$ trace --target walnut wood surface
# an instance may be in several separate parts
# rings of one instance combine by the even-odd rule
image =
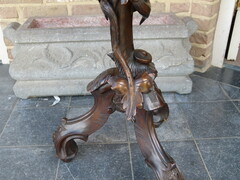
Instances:
[[[111,90],[104,93],[100,94],[99,90],[92,92],[95,99],[95,102],[93,107],[90,111],[83,115],[75,118],[71,119],[64,118],[61,124],[57,130],[53,135],[54,142],[57,156],[63,161],[67,162],[73,159],[77,153],[78,149],[77,145],[73,139],[80,139],[84,141],[87,141],[89,135],[93,133],[104,125],[108,118],[111,113],[113,113],[112,104],[112,99],[115,93]]]
[[[175,162],[171,156],[165,152],[158,139],[156,135],[155,126],[154,128],[153,119],[153,112],[144,110],[145,109],[138,109],[137,112],[136,116],[135,129],[136,138],[142,153],[145,158],[145,161],[149,167],[151,167],[154,171],[158,180],[183,180],[183,178],[177,167]]]
[[[132,25],[133,12],[137,10],[143,17],[139,24],[143,23],[150,14],[151,8],[149,0],[99,0],[100,5],[106,19],[110,21],[110,25],[112,52],[107,55],[115,62],[116,68],[109,69],[100,74],[96,79],[89,83],[87,89],[93,94],[95,101],[93,108],[86,114],[73,119],[63,119],[61,124],[53,136],[57,156],[62,160],[67,162],[73,159],[77,155],[78,147],[74,139],[79,139],[87,141],[89,135],[101,128],[107,120],[110,114],[116,111],[125,112],[127,120],[133,121],[138,144],[147,164],[152,168],[156,175],[156,180],[183,180],[183,177],[171,156],[165,152],[156,135],[155,128],[160,126],[169,117],[169,108],[162,95],[161,91],[154,81],[157,75],[157,71],[152,61],[152,56],[147,51],[140,49],[134,49]]]

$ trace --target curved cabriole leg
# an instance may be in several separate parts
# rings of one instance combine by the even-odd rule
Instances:
[[[111,113],[113,113],[112,100],[115,93],[111,90],[108,91],[101,94],[100,90],[95,90],[97,91],[92,92],[95,101],[94,105],[90,111],[83,115],[73,119],[69,119],[65,118],[63,119],[61,124],[57,130],[53,135],[53,140],[55,145],[56,151],[57,156],[63,161],[68,162],[76,156],[78,149],[77,145],[74,139],[80,139],[84,141],[87,141],[89,135],[93,133],[99,129],[104,125],[108,118]]]
[[[153,113],[150,111],[146,111],[143,109],[138,109],[137,112],[135,124],[135,132],[138,144],[139,144],[142,153],[145,158],[145,161],[148,165],[150,167],[154,170],[157,180],[183,180],[183,177],[176,165],[176,164],[172,157],[165,152],[158,139],[156,135],[155,128],[153,122]]]
[[[153,86],[155,86],[155,90],[157,94],[159,101],[160,103],[161,101],[162,107],[157,109],[153,111],[153,114],[155,118],[154,119],[154,126],[157,128],[165,121],[168,119],[169,115],[169,109],[168,105],[165,101],[162,95],[162,93],[160,89],[158,88],[156,84]]]

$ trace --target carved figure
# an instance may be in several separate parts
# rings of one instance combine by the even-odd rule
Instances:
[[[161,92],[155,83],[154,80],[157,75],[157,71],[153,63],[151,55],[147,51],[140,49],[134,49],[132,25],[133,12],[137,11],[143,16],[140,22],[141,25],[149,16],[151,9],[149,0],[99,0],[100,5],[106,19],[110,21],[110,26],[112,50],[109,56],[115,63],[117,67],[109,69],[100,74],[96,79],[89,83],[87,88],[93,95],[95,99],[95,103],[92,109],[86,114],[73,119],[63,119],[62,123],[54,134],[53,137],[57,155],[62,160],[67,162],[73,159],[76,155],[78,150],[77,145],[74,139],[79,139],[87,141],[88,136],[96,131],[104,125],[111,113],[115,111],[125,112],[127,120],[133,121],[135,128],[136,138],[146,162],[154,171],[158,180],[183,180],[183,177],[176,165],[172,157],[165,152],[156,135],[155,128],[168,118],[169,112],[168,106],[165,102]],[[153,116],[158,117],[158,121],[153,122]]]

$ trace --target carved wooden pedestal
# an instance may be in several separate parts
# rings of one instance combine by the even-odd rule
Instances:
[[[155,84],[154,80],[157,75],[157,72],[152,61],[152,57],[147,51],[139,49],[134,49],[132,27],[132,17],[134,11],[138,11],[143,17],[140,24],[150,15],[150,3],[146,0],[122,0],[121,2],[117,0],[99,0],[100,4],[106,18],[110,20],[111,38],[112,48],[113,52],[108,55],[115,63],[117,67],[109,69],[100,74],[96,79],[89,83],[87,89],[91,92],[95,99],[94,107],[88,113],[73,119],[63,119],[61,124],[53,136],[57,156],[62,160],[66,162],[70,161],[76,156],[78,149],[74,139],[79,139],[87,141],[89,135],[93,133],[103,126],[112,112],[116,111],[125,112],[127,120],[133,121],[138,144],[144,157],[146,162],[154,171],[158,180],[183,180],[182,175],[178,169],[173,158],[164,151],[156,135],[155,128],[159,126],[162,122],[168,118],[169,111],[168,106],[165,102],[160,91]],[[153,116],[157,117],[158,121],[153,122]]]

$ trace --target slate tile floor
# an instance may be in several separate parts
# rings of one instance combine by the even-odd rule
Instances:
[[[124,114],[118,113],[113,114],[103,128],[89,138],[88,143],[79,143],[79,154],[71,163],[64,163],[56,158],[51,136],[63,116],[73,117],[87,111],[93,103],[93,97],[86,96],[61,97],[60,103],[55,106],[51,106],[54,100],[52,97],[40,98],[33,98],[26,100],[16,98],[12,90],[14,82],[7,73],[9,66],[0,64],[0,180],[133,180],[155,180],[154,176],[151,170],[145,164],[135,139],[132,123],[124,121]],[[240,72],[225,68],[221,69],[213,67],[203,74],[197,72],[191,75],[193,82],[193,90],[191,94],[183,95],[172,93],[163,93],[170,107],[170,114],[169,121],[165,122],[157,131],[163,146],[175,159],[187,180],[240,180]]]

